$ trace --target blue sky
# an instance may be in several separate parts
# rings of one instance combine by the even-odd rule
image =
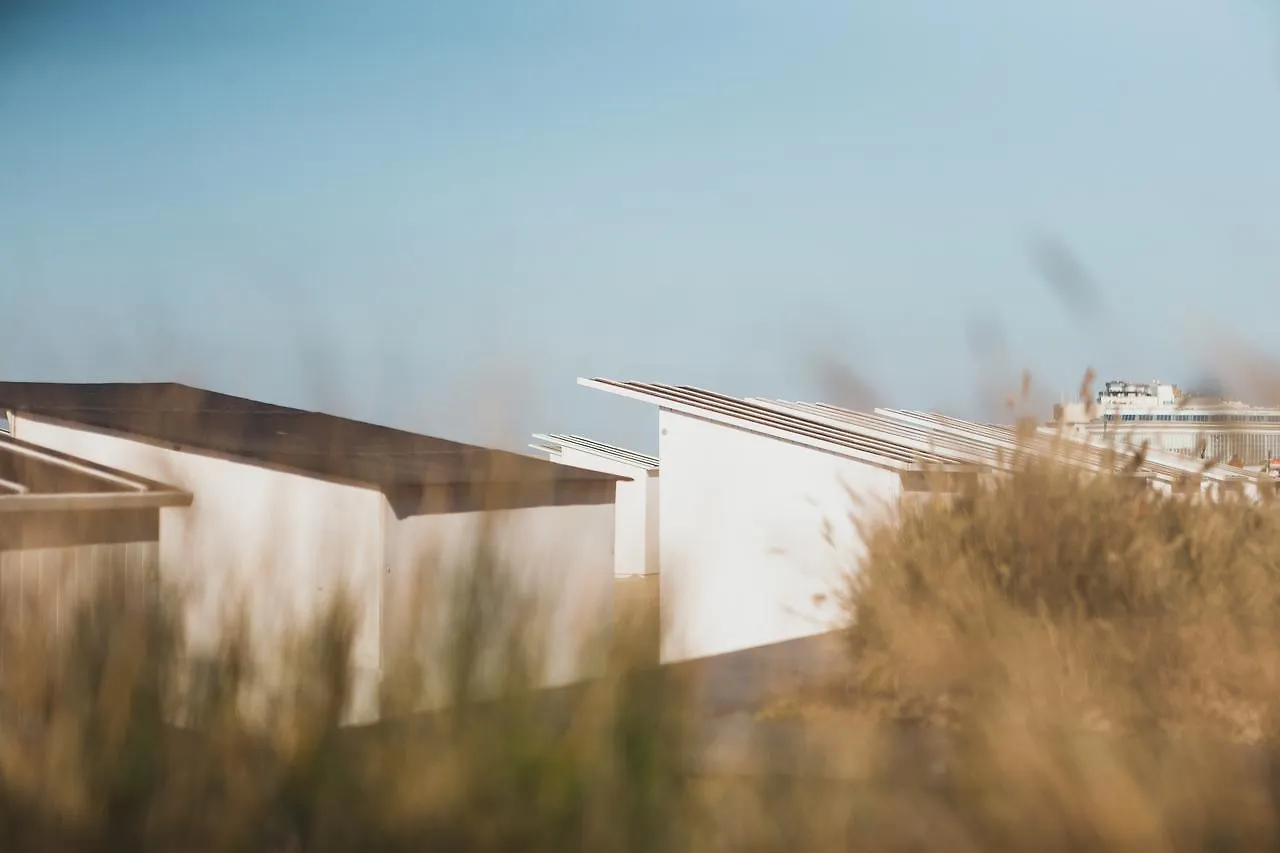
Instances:
[[[575,387],[578,374],[692,383],[736,393],[797,398],[832,395],[815,363],[836,360],[876,389],[878,402],[979,413],[983,387],[1014,388],[1017,369],[1029,367],[1047,398],[1072,389],[1088,365],[1105,374],[1194,382],[1209,363],[1197,330],[1227,327],[1268,352],[1280,282],[1280,14],[1265,0],[886,0],[875,2],[725,0],[620,2],[195,0],[25,1],[0,12],[0,371],[29,379],[183,379],[226,390],[475,440],[487,425],[480,405],[516,387],[512,429],[592,432],[604,438],[652,448],[654,422],[645,408]],[[1036,241],[1066,246],[1094,283],[1096,299],[1074,315],[1036,270]]]

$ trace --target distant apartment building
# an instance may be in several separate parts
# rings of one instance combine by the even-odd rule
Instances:
[[[1109,380],[1089,403],[1071,403],[1058,407],[1055,418],[1077,433],[1096,439],[1136,446],[1145,445],[1191,457],[1237,463],[1250,468],[1270,467],[1269,462],[1280,457],[1280,409],[1247,405],[1241,402],[1183,392],[1174,385],[1160,382],[1140,383]]]

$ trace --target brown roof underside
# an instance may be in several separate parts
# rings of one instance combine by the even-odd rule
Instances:
[[[315,476],[353,482],[378,488],[484,482],[614,481],[621,478],[505,451],[484,448],[321,413],[263,403],[174,383],[50,383],[0,382],[0,407],[188,449],[212,453]]]

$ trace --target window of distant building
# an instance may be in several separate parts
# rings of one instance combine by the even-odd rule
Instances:
[[[13,431],[13,417],[12,412],[7,410],[3,412],[3,417],[0,417],[0,433],[11,435]]]

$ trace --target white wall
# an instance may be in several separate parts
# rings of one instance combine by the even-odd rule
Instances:
[[[865,516],[892,503],[902,489],[898,474],[817,450],[662,409],[659,416],[662,481],[660,494],[661,604],[667,625],[662,652],[664,662],[713,655],[816,634],[837,626],[844,616],[835,597],[860,554],[861,540],[849,519],[853,511]]]
[[[659,475],[643,468],[593,454],[571,446],[563,447],[555,459],[562,464],[583,469],[604,472],[631,479],[617,482],[616,488],[615,561],[615,574],[619,577],[657,573],[659,569],[658,541],[657,536]]]
[[[442,624],[440,612],[410,614],[412,569],[434,559],[433,566],[467,567],[484,519],[478,511],[396,518],[382,492],[155,445],[82,428],[21,416],[16,429],[21,439],[190,491],[192,506],[161,510],[160,571],[164,580],[192,585],[185,622],[194,652],[212,648],[220,636],[222,607],[237,590],[243,595],[265,657],[278,648],[281,633],[314,617],[330,596],[344,585],[354,596],[362,617],[353,655],[358,678],[353,722],[376,715],[379,672],[399,638],[390,623],[412,616]],[[587,643],[590,633],[606,633],[613,617],[615,511],[612,482],[584,485],[597,502],[511,509],[493,513],[495,546],[500,562],[548,603],[547,666],[541,681],[550,685],[567,683],[603,670],[604,648]],[[447,589],[449,577],[437,577],[433,591]],[[599,658],[579,660],[585,646]]]
[[[1131,445],[1136,447],[1146,442],[1153,448],[1184,454],[1196,452],[1200,442],[1204,440],[1206,434],[1192,429],[1179,430],[1175,429],[1143,429],[1141,425],[1121,424],[1102,425],[1090,424],[1086,431],[1089,435],[1106,439],[1113,442],[1118,446]]]
[[[637,478],[631,481],[619,481],[616,485],[616,523],[614,548],[615,560],[614,574],[621,577],[648,574],[658,571],[656,554],[650,554],[648,529],[651,523],[648,497],[651,488],[656,488],[657,478],[651,478],[643,471],[631,473]]]
[[[507,578],[538,599],[541,630],[536,629],[527,649],[545,651],[545,665],[538,680],[545,686],[561,685],[602,673],[605,660],[603,646],[613,619],[613,583],[614,504],[610,503],[538,506],[492,512],[488,532],[495,563]],[[450,602],[460,569],[472,569],[486,528],[481,512],[416,515],[398,520],[387,505],[384,520],[387,548],[383,643],[385,660],[406,649],[408,617],[424,620],[426,629],[437,629],[425,639],[424,657],[430,675],[427,705],[439,704],[445,688],[443,674],[448,651],[434,644],[450,633],[448,618],[443,608],[421,613],[414,583],[422,579],[428,586],[423,591],[443,606]],[[598,488],[606,494],[613,484],[603,481]]]
[[[356,716],[365,716],[379,665],[379,619],[383,497],[379,492],[160,446],[18,415],[16,429],[20,439],[187,490],[194,495],[191,507],[161,510],[160,569],[163,580],[189,585],[192,595],[187,605],[186,627],[193,652],[210,649],[218,640],[224,606],[242,594],[262,649],[275,649],[281,633],[314,617],[328,597],[345,586],[355,597],[362,619],[353,654],[361,684]]]
[[[650,575],[659,574],[661,564],[660,547],[661,511],[661,477],[656,473],[648,478],[645,487],[645,558],[644,573]]]

